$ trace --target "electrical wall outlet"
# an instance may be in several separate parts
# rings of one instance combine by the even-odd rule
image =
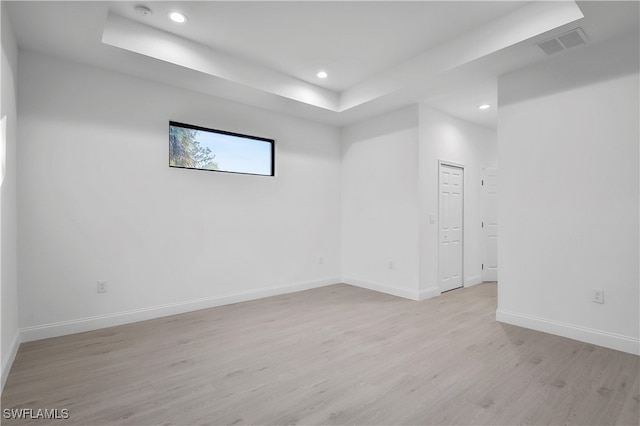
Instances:
[[[391,260],[389,260],[387,265],[389,270],[393,270],[394,268],[394,262]]]
[[[592,302],[597,303],[603,304],[604,302],[604,290],[602,289],[597,288],[593,288],[593,296]]]
[[[97,284],[97,293],[106,293],[107,291],[107,281],[98,281]]]
[[[324,262],[323,258],[321,255],[318,259],[318,264],[322,265]]]

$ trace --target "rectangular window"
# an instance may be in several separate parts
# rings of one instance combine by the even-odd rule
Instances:
[[[274,176],[274,152],[275,140],[205,128],[197,126],[170,121],[169,132],[169,165],[173,167],[268,176]]]

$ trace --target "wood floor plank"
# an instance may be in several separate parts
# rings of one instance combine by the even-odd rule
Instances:
[[[22,344],[2,395],[2,408],[66,408],[71,418],[64,420],[2,420],[4,424],[126,425],[195,424],[451,425],[456,424],[638,425],[640,421],[640,357],[495,321],[496,284],[486,283],[421,302],[410,301],[346,285],[337,285],[89,332]]]

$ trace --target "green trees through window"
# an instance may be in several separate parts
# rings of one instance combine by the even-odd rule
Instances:
[[[182,127],[174,126],[170,126],[170,166],[211,170],[218,170],[218,163],[214,161],[215,156],[209,147],[203,147],[196,138],[198,130]]]

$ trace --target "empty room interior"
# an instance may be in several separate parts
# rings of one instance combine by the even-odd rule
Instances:
[[[631,1],[2,1],[1,6],[0,284],[2,424],[147,425],[168,424],[341,425],[638,425],[640,421],[640,52],[640,2]]]

